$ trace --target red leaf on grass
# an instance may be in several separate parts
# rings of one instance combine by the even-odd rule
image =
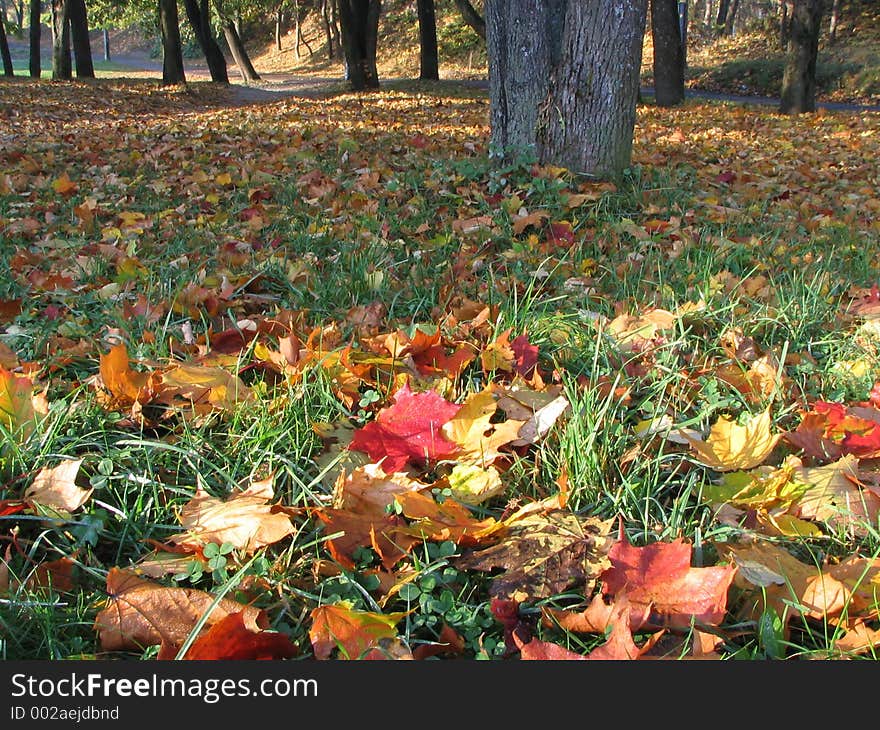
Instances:
[[[279,632],[263,631],[255,624],[251,626],[246,625],[245,613],[241,611],[227,615],[198,636],[184,656],[188,660],[270,660],[288,658],[296,655],[299,651],[287,635]],[[159,659],[172,657],[164,657],[160,655]]]
[[[408,463],[421,464],[446,458],[454,454],[459,447],[442,436],[441,427],[455,415],[461,406],[447,401],[434,392],[413,393],[407,384],[396,392],[394,405],[380,410],[376,420],[355,431],[350,448],[367,453],[373,461],[380,462],[384,471],[390,473],[403,470]]]

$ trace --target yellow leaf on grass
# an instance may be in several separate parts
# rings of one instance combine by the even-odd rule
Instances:
[[[499,472],[492,466],[485,469],[475,465],[457,464],[448,477],[449,485],[454,497],[463,503],[473,505],[479,504],[502,492],[504,488]]]
[[[685,436],[691,447],[696,453],[700,462],[709,467],[718,471],[747,470],[761,465],[773,450],[782,434],[770,432],[771,420],[769,409],[747,418],[744,425],[740,425],[722,415],[711,428],[709,437],[705,442],[686,435]]]
[[[33,430],[36,413],[34,407],[32,397],[33,384],[30,379],[17,376],[0,366],[0,424],[9,431],[25,437]]]

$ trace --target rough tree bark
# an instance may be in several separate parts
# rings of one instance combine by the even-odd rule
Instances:
[[[658,106],[670,107],[682,103],[685,97],[684,73],[685,59],[678,14],[678,0],[651,0],[651,28],[653,43],[653,67],[655,98]]]
[[[493,156],[505,158],[532,157],[541,163],[562,166],[578,174],[596,178],[618,178],[630,163],[647,7],[647,0],[595,0],[589,3],[576,0],[487,0],[486,9],[491,131],[490,148]]]
[[[51,10],[53,50],[52,57],[52,79],[57,80],[72,80],[72,71],[70,47],[69,8],[68,0],[52,0]]]
[[[226,60],[212,33],[208,0],[184,0],[184,5],[187,17],[193,29],[194,33],[208,65],[211,78],[213,82],[229,84]]]
[[[179,26],[179,18],[177,6],[177,0],[159,0],[159,21],[163,52],[163,83],[171,85],[182,85],[186,83]]]
[[[823,8],[823,0],[794,0],[790,23],[790,33],[786,51],[786,63],[783,75],[781,98],[779,110],[784,114],[794,114],[812,112],[816,110],[815,98],[816,84],[816,68],[820,27]]]
[[[2,58],[3,67],[5,76],[13,76],[14,72],[11,55],[5,30],[4,19],[0,17],[0,55]]]
[[[434,0],[417,0],[417,8],[419,27],[420,53],[420,80],[439,80],[439,66],[435,8]]]
[[[76,74],[77,78],[95,78],[89,34],[88,21],[85,0],[67,0],[69,7],[69,19],[71,39],[73,50]]]
[[[338,7],[344,53],[348,71],[348,77],[352,90],[363,90],[379,88],[379,82],[376,55],[378,36],[378,24],[381,11],[381,0],[339,0]]]
[[[485,42],[486,39],[486,23],[484,18],[482,17],[468,0],[454,0],[456,6],[466,24],[472,28]]]
[[[29,9],[29,75],[34,78],[39,78],[41,74],[41,0],[30,0]]]

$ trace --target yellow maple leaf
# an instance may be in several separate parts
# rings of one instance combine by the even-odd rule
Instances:
[[[782,434],[770,432],[771,420],[769,408],[761,413],[750,415],[742,426],[735,421],[722,416],[711,427],[709,436],[704,442],[686,434],[684,436],[697,455],[699,461],[709,467],[721,472],[750,469],[761,465],[771,453]]]

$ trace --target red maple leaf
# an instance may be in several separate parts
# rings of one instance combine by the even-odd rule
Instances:
[[[414,394],[406,384],[395,393],[395,403],[390,407],[380,410],[376,420],[355,431],[349,448],[367,453],[374,462],[381,462],[384,472],[391,473],[403,470],[408,463],[423,464],[452,456],[458,448],[456,444],[447,440],[442,434],[441,427],[457,413],[461,406],[447,401],[433,391]]]
[[[515,356],[513,366],[516,372],[526,378],[530,377],[531,374],[538,362],[539,348],[530,343],[526,335],[520,335],[510,342],[511,348]]]
[[[259,627],[250,628],[246,625],[243,611],[228,615],[201,633],[183,657],[188,660],[271,660],[289,658],[297,655],[298,650],[287,635],[279,632],[260,630]],[[159,659],[172,659],[177,655],[176,647],[163,646],[164,651],[160,651]]]
[[[642,547],[633,547],[621,530],[620,540],[607,553],[612,565],[600,575],[603,594],[618,595],[625,592],[632,609],[632,621],[642,612],[651,627],[689,627],[692,620],[711,625],[719,625],[726,615],[727,592],[736,571],[735,565],[698,568],[690,565],[692,548],[680,538],[670,543],[658,542]]]

